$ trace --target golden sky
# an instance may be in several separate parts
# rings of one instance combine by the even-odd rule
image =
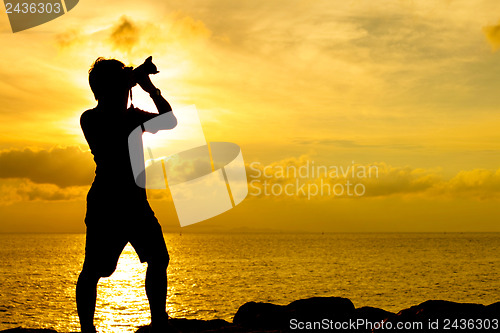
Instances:
[[[271,184],[293,184],[295,180],[275,174],[280,166],[303,166],[313,162],[319,166],[377,165],[379,176],[363,180],[367,193],[360,197],[250,195],[242,204],[220,216],[185,229],[203,231],[258,230],[291,231],[500,231],[500,98],[500,4],[497,0],[473,1],[450,0],[436,1],[297,1],[293,0],[247,1],[222,0],[169,2],[147,1],[86,1],[58,19],[13,35],[5,13],[1,15],[0,120],[0,232],[84,232],[85,197],[92,180],[94,164],[78,123],[81,112],[96,105],[87,82],[89,65],[99,56],[114,57],[136,67],[150,54],[161,72],[152,79],[175,109],[195,103],[208,141],[227,141],[239,144],[247,165],[272,166]],[[165,230],[179,230],[175,209],[166,192],[151,192],[150,201]],[[134,105],[152,110],[147,95],[134,88]]]

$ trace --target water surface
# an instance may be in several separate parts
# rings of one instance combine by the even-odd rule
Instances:
[[[231,321],[239,306],[250,300],[286,304],[297,299],[315,296],[340,296],[350,298],[357,307],[368,305],[396,311],[430,299],[438,299],[489,304],[500,300],[500,233],[394,233],[352,234],[164,234],[171,257],[169,269],[168,310],[171,317],[207,319],[219,318]],[[34,328],[53,328],[61,332],[79,331],[75,300],[75,284],[83,261],[85,234],[0,234],[0,330],[20,326]],[[149,308],[144,289],[145,264],[141,264],[130,244],[122,254],[115,274],[99,282],[96,327],[103,332],[134,332],[138,326],[149,324]]]

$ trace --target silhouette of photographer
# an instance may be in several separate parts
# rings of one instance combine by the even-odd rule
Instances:
[[[148,262],[145,286],[151,312],[150,332],[164,332],[168,330],[168,317],[165,310],[167,289],[167,269],[169,258],[161,227],[147,200],[146,190],[136,185],[132,170],[128,147],[128,137],[131,131],[157,115],[127,106],[132,87],[137,84],[150,95],[160,115],[172,111],[171,107],[151,81],[148,75],[159,73],[150,56],[143,64],[135,69],[126,66],[118,60],[98,58],[89,70],[89,84],[98,103],[95,108],[84,112],[81,117],[81,126],[96,163],[95,178],[87,196],[85,261],[76,286],[76,302],[82,333],[96,332],[93,320],[96,305],[97,285],[100,277],[108,277],[115,271],[118,259],[126,244],[130,242],[139,256],[141,262]]]

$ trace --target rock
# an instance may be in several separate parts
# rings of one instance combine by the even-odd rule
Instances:
[[[396,315],[387,319],[383,325],[388,329],[388,325],[396,326],[400,322],[404,324],[407,329],[411,327],[413,331],[425,329],[435,332],[448,332],[451,330],[458,330],[461,332],[475,332],[479,330],[478,321],[475,319],[500,319],[499,302],[486,306],[480,304],[468,303],[461,303],[439,300],[430,300],[401,311]],[[460,327],[458,328],[453,327],[454,323]],[[473,326],[468,326],[469,320],[473,320],[469,324]],[[431,323],[435,326],[430,327]]]
[[[376,323],[380,323],[396,315],[395,314],[385,310],[373,307],[365,306],[366,307],[356,308],[353,315],[350,319],[354,322],[359,323],[355,330],[345,330],[348,331],[354,331],[358,333],[367,333],[372,332],[372,327],[374,327]]]
[[[282,327],[286,324],[286,313],[285,306],[259,302],[249,302],[242,305],[238,310],[233,319],[233,324],[245,327],[257,329],[278,329]]]
[[[485,306],[480,304],[468,303],[458,303],[449,301],[437,300],[430,300],[401,311],[397,315],[398,319],[405,318],[411,319],[414,318],[465,318],[466,316],[475,317],[484,312]]]
[[[264,303],[249,302],[240,307],[233,319],[233,323],[240,326],[255,329],[290,330],[290,321],[294,319],[301,322],[308,321],[320,321],[324,319],[341,320],[350,317],[354,312],[354,306],[349,299],[338,297],[314,297],[307,299],[299,300],[292,302],[286,306]]]
[[[459,318],[475,318],[480,317],[481,314],[485,312],[486,307],[484,305],[471,303],[458,303],[449,301],[435,300],[430,300],[401,311],[396,315],[398,320],[404,319],[408,320],[417,319],[452,318],[454,319]]]
[[[188,319],[180,318],[170,318],[169,322],[174,331],[176,330],[183,333],[198,332],[202,332],[219,331],[226,327],[232,326],[232,324],[224,320],[219,319],[209,320]],[[143,326],[136,331],[136,333],[149,333],[149,326]]]
[[[355,309],[355,317],[358,318],[365,318],[371,321],[377,321],[386,319],[391,316],[394,316],[395,314],[391,312],[381,309],[373,307],[367,306]]]
[[[496,318],[499,318],[500,316],[500,302],[497,302],[486,306],[485,312],[486,311],[488,315],[496,316]]]
[[[301,320],[303,319],[308,320],[321,320],[325,318],[332,319],[337,319],[348,318],[354,312],[355,308],[352,302],[348,298],[334,297],[314,297],[312,298],[299,300],[292,302],[286,306],[286,310],[290,318],[295,318]]]
[[[396,315],[395,314],[385,310],[377,308],[366,306],[356,309],[353,318],[358,319],[364,319],[370,322],[380,322],[392,317]]]

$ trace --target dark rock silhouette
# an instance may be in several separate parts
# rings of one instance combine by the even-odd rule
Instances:
[[[347,318],[354,313],[355,307],[349,299],[337,297],[316,297],[312,298],[294,301],[285,306],[278,305],[267,303],[261,303],[249,302],[240,307],[233,319],[234,324],[255,329],[269,329],[284,330],[290,327],[290,320],[295,319],[299,321],[320,321],[326,318],[334,320],[338,320]]]
[[[241,306],[238,310],[233,319],[233,324],[245,327],[261,329],[265,327],[271,329],[278,329],[285,323],[286,317],[286,313],[285,306],[258,302],[248,302]]]
[[[385,310],[377,308],[366,306],[365,307],[357,308],[355,311],[353,319],[364,319],[368,321],[373,323],[376,322],[380,322],[386,320],[395,316],[395,314]]]
[[[228,322],[220,319],[210,320],[184,319],[182,318],[171,318],[169,321],[171,326],[181,332],[198,332],[211,331],[215,330],[218,331],[226,327],[233,326]],[[149,333],[149,326],[143,326],[136,331],[136,333]]]
[[[500,301],[495,303],[494,303],[487,306],[486,305],[486,309],[485,309],[488,314],[492,315],[492,316],[496,314],[497,316],[500,312]]]
[[[441,300],[430,300],[401,311],[396,315],[385,320],[386,323],[391,323],[394,327],[398,322],[411,323],[422,323],[423,329],[427,328],[430,322],[437,323],[437,330],[431,331],[448,331],[453,330],[463,332],[472,332],[481,331],[478,324],[474,324],[476,319],[481,319],[500,320],[500,301],[487,306],[473,303],[459,303]],[[452,325],[455,320],[458,320],[457,325],[464,325],[458,329],[454,329]],[[469,320],[473,320],[471,328],[467,324]],[[466,322],[459,322],[465,318]]]
[[[171,318],[169,322],[174,331],[183,333],[200,332],[287,332],[298,331],[298,329],[291,329],[290,323],[292,319],[303,322],[320,322],[325,319],[332,322],[355,322],[362,320],[371,324],[356,328],[330,329],[330,331],[341,332],[381,332],[386,330],[369,328],[374,324],[395,325],[400,322],[405,323],[411,323],[420,322],[424,325],[422,329],[414,330],[397,330],[401,332],[449,332],[454,330],[444,329],[444,320],[465,319],[487,319],[500,321],[500,302],[487,305],[468,303],[461,303],[439,300],[430,300],[400,311],[396,314],[375,307],[367,307],[355,308],[353,304],[349,299],[338,297],[315,297],[307,299],[298,300],[286,305],[279,305],[267,303],[248,302],[241,306],[235,315],[232,323],[220,319],[206,320]],[[58,333],[54,330],[44,329],[30,329],[17,328],[0,331],[2,333]],[[497,330],[491,328],[487,330],[480,330],[476,327],[457,330],[461,332],[493,332]],[[439,328],[430,330],[427,326],[429,322],[439,320]],[[135,333],[148,333],[150,328],[146,326],[138,329]]]

